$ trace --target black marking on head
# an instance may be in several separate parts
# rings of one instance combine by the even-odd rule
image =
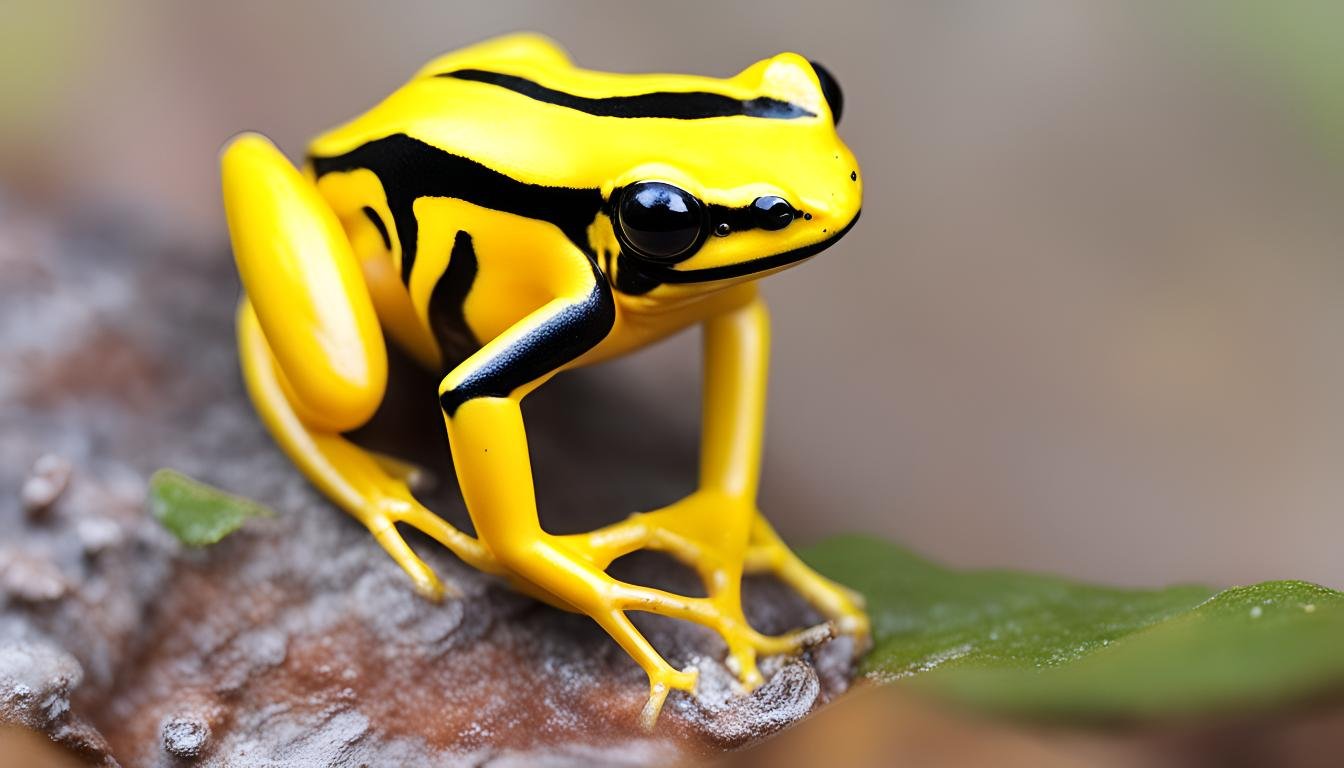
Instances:
[[[634,263],[623,258],[618,261],[618,289],[624,293],[636,295],[644,293],[661,284],[680,284],[715,281],[744,276],[785,266],[808,258],[822,251],[843,237],[857,223],[859,216],[857,212],[853,219],[833,235],[817,243],[777,254],[734,264],[691,270],[683,270],[640,262]],[[627,286],[637,289],[627,291]]]
[[[647,293],[660,285],[661,281],[650,276],[641,270],[640,261],[622,250],[616,256],[616,270],[614,284],[615,289],[623,294],[631,296],[639,296]]]
[[[445,373],[478,349],[481,345],[466,321],[464,305],[478,271],[478,263],[471,236],[466,231],[457,231],[448,264],[431,292],[428,307],[428,323],[442,353]]]
[[[339,156],[311,158],[316,175],[362,169],[372,170],[382,184],[402,250],[401,279],[408,284],[413,269],[418,237],[418,225],[413,209],[414,201],[426,197],[439,197],[460,199],[484,207],[554,224],[577,246],[592,257],[586,229],[603,206],[600,190],[541,186],[520,181],[465,157],[455,155],[404,134],[396,134],[371,141]]]
[[[809,61],[819,81],[823,95],[827,102],[832,114],[834,124],[838,125],[842,115],[844,103],[843,93],[836,79],[827,69],[817,62]]]
[[[385,249],[391,252],[391,241],[389,233],[385,223],[380,215],[371,206],[363,206],[362,211],[374,226],[380,235]]]
[[[751,206],[732,207],[715,204],[709,204],[709,218],[712,226],[717,234],[717,228],[721,225],[726,225],[731,234],[756,228],[756,222]]]
[[[780,229],[793,219],[807,215],[789,205],[781,198],[774,196],[767,196],[756,199],[746,206],[734,207],[712,204],[708,205],[710,221],[716,235],[720,225],[727,225],[729,234],[754,229]],[[781,204],[787,207],[788,221],[784,221],[783,211],[775,209]]]
[[[494,356],[476,366],[459,385],[441,394],[439,403],[450,418],[462,403],[481,397],[507,397],[515,390],[560,368],[593,348],[607,336],[615,322],[615,304],[610,289],[596,265],[590,262],[593,272],[593,287],[587,295],[558,311]]]
[[[774,119],[793,119],[817,116],[813,112],[791,102],[767,97],[759,97],[745,101],[716,93],[699,91],[683,92],[655,92],[633,95],[604,97],[598,98],[581,96],[554,89],[515,75],[476,69],[460,69],[435,76],[484,83],[498,86],[538,101],[577,110],[596,116],[632,118],[704,119],[717,117],[740,116]]]

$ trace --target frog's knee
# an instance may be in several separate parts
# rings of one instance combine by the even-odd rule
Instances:
[[[384,393],[384,387],[350,386],[345,382],[331,380],[324,382],[308,382],[302,391],[295,389],[287,372],[282,366],[278,372],[280,383],[296,412],[304,423],[327,432],[338,433],[353,430],[367,423],[372,417],[381,403]]]
[[[362,272],[337,217],[310,180],[304,177],[274,145],[258,134],[243,134],[231,141],[221,156],[223,198],[235,259],[251,311],[280,372],[287,395],[306,422],[327,431],[346,431],[367,422],[381,402],[386,384],[387,362],[383,338]]]
[[[261,326],[251,299],[245,298],[239,305],[237,320],[239,350],[245,377],[254,392],[275,390],[276,399],[262,397],[260,407],[267,411],[282,396],[284,401],[305,426],[328,433],[345,432],[360,426],[368,421],[381,403],[386,388],[383,382],[372,382],[367,386],[350,386],[348,382],[307,378],[299,389],[283,358],[276,354]]]

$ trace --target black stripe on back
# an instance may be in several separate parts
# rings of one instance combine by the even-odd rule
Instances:
[[[485,83],[505,88],[538,101],[565,107],[597,116],[625,118],[703,119],[717,117],[740,116],[775,119],[792,119],[817,116],[814,113],[794,103],[768,97],[759,97],[744,101],[721,94],[701,91],[683,92],[659,92],[598,98],[581,96],[553,89],[519,76],[477,69],[462,69],[435,75],[441,77]]]
[[[365,169],[374,173],[382,184],[402,251],[402,280],[408,284],[414,264],[418,238],[418,224],[413,209],[414,201],[425,197],[456,198],[487,208],[553,223],[577,246],[587,254],[591,251],[587,238],[587,229],[603,206],[600,190],[550,187],[525,183],[470,159],[450,153],[404,134],[396,134],[369,142],[339,156],[310,158],[318,178],[328,173]]]
[[[428,319],[430,327],[441,349],[445,374],[481,346],[466,321],[464,305],[478,271],[478,263],[471,236],[466,231],[457,231],[448,264],[431,293],[428,306]]]

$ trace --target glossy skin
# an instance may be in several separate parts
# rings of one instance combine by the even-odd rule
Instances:
[[[577,69],[551,41],[517,34],[476,45],[437,59],[370,112],[314,141],[302,173],[261,136],[245,133],[232,141],[222,156],[224,201],[245,296],[238,310],[239,345],[247,387],[261,417],[287,454],[319,489],[365,524],[428,598],[442,597],[443,585],[397,534],[397,522],[420,528],[470,564],[552,604],[592,616],[647,671],[652,689],[642,720],[651,727],[669,690],[694,688],[696,671],[672,668],[629,622],[627,611],[647,611],[701,623],[722,636],[744,688],[760,684],[756,655],[797,652],[839,630],[867,643],[868,623],[856,594],[815,574],[784,545],[756,508],[769,343],[769,319],[753,281],[808,257],[838,239],[858,218],[862,187],[854,158],[834,132],[840,94],[827,74],[795,54],[780,54],[725,80],[679,75],[616,75]],[[584,535],[548,535],[538,521],[520,400],[559,371],[621,355],[697,323],[704,331],[704,409],[699,490],[672,505]],[[341,436],[369,420],[383,398],[388,378],[384,334],[425,365],[443,373],[439,393],[459,484],[479,538],[463,534],[420,505],[407,488],[415,469],[358,447]],[[753,631],[741,612],[740,583],[744,572],[774,572],[816,606],[830,622],[775,638]],[[613,560],[639,548],[664,550],[699,571],[709,596],[690,598],[616,581],[604,572]]]

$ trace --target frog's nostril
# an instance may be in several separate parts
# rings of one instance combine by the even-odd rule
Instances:
[[[764,196],[756,199],[751,207],[756,226],[762,229],[774,231],[782,229],[792,222],[795,217],[795,210],[792,205],[782,198],[777,196]]]

